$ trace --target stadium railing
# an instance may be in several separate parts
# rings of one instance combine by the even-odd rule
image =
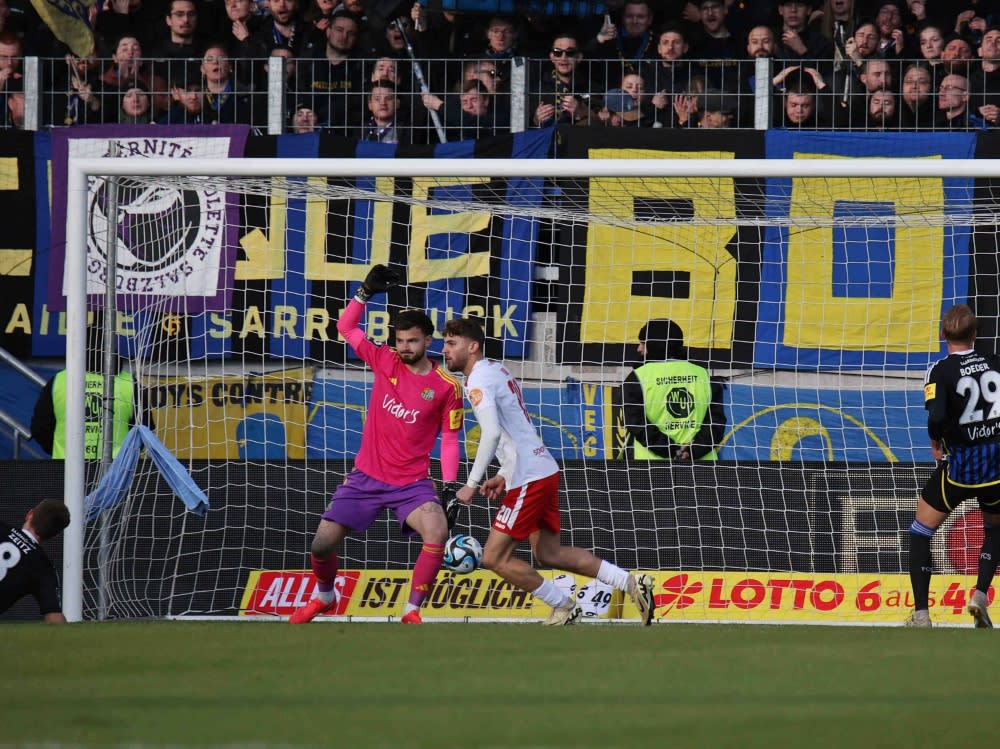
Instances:
[[[697,126],[699,109],[708,103],[728,112],[727,126],[763,130],[777,126],[813,129],[890,130],[919,129],[899,126],[898,113],[903,105],[899,84],[907,67],[916,61],[894,61],[893,86],[896,114],[888,123],[873,122],[866,114],[869,100],[851,64],[826,60],[795,62],[803,70],[813,68],[826,84],[815,96],[820,119],[797,125],[783,116],[783,89],[795,76],[784,77],[777,87],[770,82],[791,62],[760,59],[684,61],[681,73],[673,77],[670,90],[646,91],[638,111],[644,115],[638,124],[656,127],[681,127],[675,114],[685,98],[692,111],[690,126]],[[324,60],[296,59],[287,77],[285,58],[233,60],[237,79],[251,100],[242,123],[268,134],[290,133],[293,114],[299,105],[319,110],[322,131],[351,136],[362,136],[369,117],[367,100],[375,58],[353,59],[361,89],[341,94],[319,93],[308,88],[312,66],[324,64]],[[460,117],[459,89],[473,60],[429,59],[419,60],[431,93],[442,104],[438,113],[449,141],[499,132],[519,132],[535,126],[534,110],[542,96],[553,97],[547,59],[516,58],[504,61],[481,60],[500,72],[491,83],[496,87],[489,113],[471,125]],[[80,105],[69,85],[70,73],[65,59],[26,57],[23,63],[25,108],[24,130],[35,131],[86,123],[86,116],[74,123],[68,108]],[[617,60],[584,60],[579,65],[573,92],[595,114],[588,123],[594,127],[612,124],[606,116],[597,116],[613,98],[607,94],[622,87],[623,64]],[[409,141],[436,142],[440,137],[423,103],[411,60],[397,60],[401,119]],[[161,119],[164,104],[171,101],[171,83],[201,83],[200,60],[146,60],[155,75],[145,77],[151,98],[161,106],[152,119]],[[96,60],[94,89],[108,104],[121,90],[100,91],[99,76],[113,65],[110,59]],[[335,118],[323,117],[328,101],[344,96]],[[103,123],[117,122],[116,111],[105,110],[96,120]],[[648,61],[641,70],[650,81],[658,61]],[[920,123],[920,130],[942,129],[933,119]],[[626,126],[636,125],[634,115],[620,118]],[[7,115],[0,119],[12,128]],[[468,74],[485,80],[486,74]],[[944,76],[932,73],[932,82]],[[933,88],[928,99],[934,104]]]

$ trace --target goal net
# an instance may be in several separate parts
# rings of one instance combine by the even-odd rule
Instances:
[[[931,471],[921,391],[923,371],[943,352],[937,329],[942,312],[955,303],[978,302],[969,266],[995,243],[996,205],[975,176],[987,177],[986,165],[918,160],[644,158],[551,160],[315,160],[198,158],[183,161],[79,158],[70,163],[66,280],[70,367],[85,367],[84,310],[113,333],[101,339],[139,384],[136,412],[207,493],[211,508],[203,518],[188,512],[150,460],[141,459],[124,498],[90,523],[78,550],[70,536],[67,557],[79,556],[82,599],[83,617],[285,616],[312,595],[308,550],[320,514],[352,465],[364,421],[371,375],[337,334],[334,323],[373,263],[383,262],[401,271],[405,284],[368,304],[362,323],[370,339],[391,344],[389,319],[404,307],[424,309],[436,323],[435,357],[447,319],[470,315],[485,321],[488,356],[502,359],[521,381],[528,410],[563,470],[562,538],[626,568],[653,571],[661,621],[889,623],[902,621],[908,607],[907,530],[920,488]],[[645,322],[663,317],[678,323],[691,361],[704,365],[722,386],[725,420],[716,461],[639,461],[622,406],[622,382],[641,361],[637,336]],[[343,547],[340,616],[399,616],[418,548],[387,514]],[[957,512],[935,539],[934,616],[960,622],[975,570],[981,527],[972,509]],[[426,606],[431,617],[537,617],[532,601],[482,571],[463,578],[443,572]],[[560,584],[574,584],[593,619],[635,617],[631,604],[591,581],[561,577]],[[85,471],[80,455],[67,458],[68,489],[91,491],[101,468]],[[458,523],[484,542],[493,512],[481,499]],[[105,300],[109,235],[117,237],[117,293]],[[469,409],[462,439],[466,467],[474,457],[479,430]],[[680,393],[672,407],[691,409]]]

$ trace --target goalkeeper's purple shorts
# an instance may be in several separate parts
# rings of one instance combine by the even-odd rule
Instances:
[[[411,535],[416,532],[404,522],[415,509],[428,502],[440,503],[432,481],[425,479],[403,486],[390,485],[377,480],[358,470],[353,470],[342,485],[335,490],[331,503],[322,516],[326,520],[337,522],[356,532],[364,532],[385,507],[393,510],[404,535]]]

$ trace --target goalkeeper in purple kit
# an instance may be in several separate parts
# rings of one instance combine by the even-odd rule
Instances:
[[[335,585],[339,564],[336,548],[350,532],[364,532],[385,507],[393,510],[404,534],[420,534],[423,544],[413,571],[411,590],[402,620],[406,624],[421,624],[419,607],[430,591],[441,565],[449,527],[429,473],[430,453],[441,433],[441,469],[445,483],[457,480],[459,461],[458,434],[462,427],[463,397],[460,383],[426,355],[434,330],[433,322],[422,311],[406,310],[392,318],[395,349],[370,342],[358,325],[369,297],[400,283],[396,273],[383,265],[375,265],[338,321],[337,330],[372,370],[375,376],[362,435],[362,442],[353,470],[336,492],[321,520],[311,546],[311,566],[318,583],[315,598],[290,616],[290,623],[305,623],[336,607]]]

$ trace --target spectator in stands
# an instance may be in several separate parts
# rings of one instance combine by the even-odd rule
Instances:
[[[974,59],[973,54],[973,46],[966,38],[956,35],[952,35],[947,38],[941,55],[942,67],[942,73],[947,74],[951,73],[967,77],[969,69],[969,62]]]
[[[737,89],[738,101],[737,114],[734,124],[740,127],[750,127],[754,126],[755,100],[755,94],[757,86],[756,59],[774,59],[777,44],[774,31],[768,26],[764,25],[759,25],[750,29],[747,38],[747,45],[746,50],[748,59],[740,61],[739,66],[740,71]]]
[[[408,18],[394,19],[387,23],[383,33],[373,40],[368,56],[375,57],[383,56],[399,60],[409,60],[409,54],[406,44],[408,38],[414,50],[414,55],[419,58],[426,57],[431,50],[427,50],[423,43],[423,36],[415,33],[412,20]],[[399,24],[401,19],[403,25],[401,31]]]
[[[359,133],[359,140],[386,143],[405,143],[411,139],[405,135],[405,128],[399,117],[399,100],[397,96],[394,82],[387,80],[380,80],[373,83],[367,102],[370,117]]]
[[[878,51],[879,35],[874,22],[866,20],[860,22],[856,28],[853,37],[847,40],[845,47],[848,56],[855,65],[860,65],[863,60],[876,56]]]
[[[747,39],[747,56],[752,59],[765,58],[773,58],[777,47],[775,35],[772,29],[767,26],[756,26],[751,29]]]
[[[20,97],[23,101],[23,83],[22,68],[23,58],[22,54],[23,44],[19,36],[9,31],[0,32],[0,115],[5,126],[11,126],[11,115],[7,100],[11,97]]]
[[[298,0],[267,0],[269,16],[260,29],[251,36],[251,46],[255,57],[264,57],[266,51],[278,47],[285,47],[291,50],[296,57],[323,57],[326,42],[325,38],[320,41],[315,54],[304,55],[305,44],[309,35],[306,25],[298,17]],[[329,25],[326,30],[328,35]]]
[[[658,113],[658,118],[652,126],[657,127],[682,128],[696,127],[700,117],[701,96],[707,89],[704,77],[697,76],[692,79],[691,84],[687,91],[674,97],[668,121],[661,117],[668,112]]]
[[[0,32],[0,92],[6,91],[10,84],[21,81],[23,75],[22,71],[23,63],[23,41],[11,31]]]
[[[943,34],[939,27],[931,25],[927,25],[920,30],[918,35],[920,55],[929,66],[936,66],[940,64],[941,58],[945,43]]]
[[[385,34],[387,21],[395,21],[396,13],[392,13],[393,18],[369,17],[366,6],[371,0],[340,0],[334,8],[332,13],[345,12],[353,14],[358,20],[359,27],[358,38],[355,47],[355,54],[360,57],[373,56],[372,50],[378,48],[373,40],[380,39]]]
[[[202,107],[204,100],[201,81],[193,75],[190,80],[181,75],[171,88],[172,103],[166,114],[160,117],[158,124],[205,124]]]
[[[67,74],[66,87],[67,93],[63,95],[53,95],[51,109],[46,118],[46,122],[52,125],[98,124],[103,122],[102,109],[101,83],[98,72],[98,62],[96,56],[76,57],[71,54],[65,54],[65,59]]]
[[[778,11],[782,21],[775,57],[779,59],[797,60],[832,60],[834,53],[834,42],[818,31],[809,29],[810,14],[813,4],[806,0],[779,0]]]
[[[968,4],[974,6],[959,12],[955,18],[954,33],[967,38],[978,38],[993,22],[993,3],[974,1]]]
[[[194,0],[169,0],[165,21],[169,32],[166,38],[161,38],[152,48],[150,58],[167,61],[166,71],[160,75],[166,79],[170,80],[169,62],[173,60],[182,60],[201,57],[204,51],[205,42],[198,36],[198,11]]]
[[[646,0],[626,0],[622,10],[620,28],[618,24],[610,23],[603,26],[594,39],[588,42],[585,48],[585,53],[589,58],[601,60],[618,60],[621,65],[621,70],[627,72],[639,72],[642,61],[656,59],[656,46],[652,27],[654,15],[651,3]],[[614,70],[608,69],[600,76],[595,76],[595,85],[602,86],[613,80],[617,80],[621,73],[616,65]]]
[[[883,90],[893,90],[892,62],[881,58],[873,57],[863,61],[860,66],[860,71],[856,80],[848,80],[846,88],[841,92],[835,92],[834,125],[840,128],[865,128],[869,115],[869,100],[872,93]]]
[[[311,133],[317,131],[319,122],[318,118],[315,112],[306,105],[302,105],[294,108],[290,124],[292,134],[302,134]]]
[[[318,115],[323,126],[344,135],[354,131],[363,121],[361,111],[364,88],[363,61],[355,58],[354,51],[359,29],[359,19],[353,14],[339,9],[334,13],[326,30],[327,41],[324,59],[311,62],[306,67],[300,99],[310,103],[310,108]],[[279,3],[285,0],[271,0]]]
[[[655,111],[645,90],[645,80],[637,73],[627,73],[622,77],[620,88],[609,89],[605,97],[605,107],[597,113],[600,120],[607,125],[633,127],[649,127],[653,125]]]
[[[820,87],[817,83],[818,72],[810,68],[799,71],[796,67],[785,69],[789,71],[781,82],[783,91],[779,113],[779,126],[791,129],[816,129],[827,125],[823,99],[818,96],[818,92],[827,86]],[[781,70],[780,75],[786,72]]]
[[[152,122],[152,108],[150,92],[144,85],[136,83],[126,88],[120,102],[117,112],[117,122],[121,124],[148,124]]]
[[[920,63],[914,63],[908,67],[903,77],[902,90],[899,106],[900,118],[900,127],[904,130],[917,130],[928,129],[932,127],[936,116],[933,99],[930,93],[933,89],[932,76],[929,70]]]
[[[700,38],[693,46],[692,57],[704,66],[707,86],[726,92],[735,91],[738,84],[736,79],[738,75],[736,62],[742,55],[739,42],[732,34],[726,24],[727,10],[728,6],[724,0],[702,0],[698,3],[701,21]]]
[[[549,64],[542,69],[538,87],[538,95],[533,99],[532,121],[535,126],[542,127],[558,124],[590,125],[593,114],[590,105],[591,82],[584,76],[576,77],[583,55],[576,37],[567,33],[558,33],[552,40],[549,52]]]
[[[847,59],[846,43],[853,36],[857,22],[854,0],[825,0],[821,9],[822,17],[819,26],[819,33],[834,43],[834,60]]]
[[[497,15],[492,17],[487,25],[485,37],[485,43],[482,54],[474,55],[496,60],[509,59],[522,53],[519,47],[519,30],[515,21],[509,17]]]
[[[379,57],[373,64],[372,71],[369,77],[370,82],[381,80],[389,80],[395,84],[399,84],[398,61],[389,57]]]
[[[879,34],[878,55],[883,58],[899,59],[913,56],[913,50],[909,48],[903,26],[902,4],[896,0],[887,0],[879,4],[875,21],[876,27]]]
[[[207,124],[243,124],[257,126],[266,125],[266,100],[256,95],[241,82],[235,80],[232,66],[227,49],[222,44],[212,44],[205,50],[200,68],[204,91],[204,100],[201,107],[203,121]]]
[[[701,96],[700,111],[700,116],[697,127],[708,129],[727,128],[732,127],[735,113],[735,108],[730,98],[717,91],[708,91]]]
[[[498,74],[497,60],[488,59],[486,60],[469,60],[464,63],[462,80],[454,86],[451,92],[442,98],[430,93],[421,93],[421,99],[426,109],[438,112],[442,119],[453,128],[458,127],[463,117],[462,112],[461,96],[471,82],[478,83],[490,97],[489,114],[491,121],[491,129],[503,130],[509,127],[509,106],[505,100],[497,101],[501,97],[496,90]]]
[[[409,126],[413,124],[413,113],[418,108],[416,98],[407,84],[410,79],[410,70],[408,65],[405,61],[391,57],[380,57],[373,63],[371,71],[367,78],[369,84],[381,80],[386,80],[393,83],[398,101],[398,117]],[[401,66],[406,72],[405,79],[401,70]]]
[[[252,0],[225,0],[226,22],[221,30],[218,41],[224,44],[230,50],[237,76],[242,80],[254,83],[254,66],[252,62],[255,51],[260,52],[259,48],[255,49],[251,39],[261,28],[261,19],[254,14],[255,6]]]
[[[687,39],[680,26],[669,24],[661,29],[658,36],[657,51],[659,58],[656,62],[644,69],[647,90],[655,93],[650,101],[657,111],[669,109],[673,95],[687,91],[692,78],[697,75],[704,75],[704,70],[699,64],[686,58],[689,48]]]
[[[891,91],[882,89],[871,93],[868,100],[868,109],[867,130],[894,130],[899,128],[899,118],[896,106],[896,95]]]
[[[986,125],[981,117],[969,111],[969,82],[965,76],[952,73],[944,77],[941,82],[937,99],[938,116],[935,125],[935,129],[946,130],[960,130],[981,129]]]
[[[102,4],[102,10],[97,16],[94,27],[100,39],[115,40],[126,34],[132,35],[139,39],[145,50],[153,50],[156,45],[164,36],[164,7],[162,2],[150,0],[109,0],[104,3],[95,3],[95,7]]]
[[[617,127],[638,126],[641,113],[632,97],[621,88],[610,89],[605,95],[603,108],[598,112],[598,120],[606,126]]]
[[[325,37],[325,31],[330,22],[332,14],[337,4],[337,0],[311,0],[303,15],[303,20],[308,24],[314,27],[321,37]]]
[[[989,126],[996,126],[1000,115],[1000,27],[990,27],[983,35],[978,52],[981,59],[981,65],[973,71],[969,78],[970,88],[970,108],[981,116]]]
[[[154,94],[152,103],[154,119],[161,116],[169,107],[168,84],[163,78],[154,74],[150,65],[142,58],[142,47],[139,38],[129,32],[117,40],[112,55],[112,63],[101,76],[100,81],[103,111],[114,114],[120,109],[120,101],[125,92],[133,85],[140,84]],[[118,121],[116,116],[110,121]]]
[[[284,46],[277,46],[268,51],[268,58],[279,58],[283,60],[282,66],[284,75],[285,97],[284,121],[290,125],[298,104],[299,94],[296,78],[296,68],[297,64],[293,51]],[[271,66],[269,61],[264,61],[263,66],[263,72],[265,80],[269,75]]]
[[[6,103],[6,110],[4,116],[4,126],[11,129],[18,130],[24,130],[25,124],[25,95],[19,81],[11,84],[5,95]]]
[[[459,93],[466,82],[473,81],[479,81],[490,94],[490,108],[493,127],[499,130],[506,130],[510,123],[510,112],[509,93],[505,93],[503,86],[503,61],[485,59],[466,61],[463,66],[463,83],[458,86]]]
[[[479,81],[468,81],[464,85],[459,98],[460,109],[456,116],[453,109],[449,108],[446,112],[445,123],[448,127],[448,140],[465,140],[491,136],[495,134],[493,117],[490,110],[491,104],[491,95],[488,89]]]

